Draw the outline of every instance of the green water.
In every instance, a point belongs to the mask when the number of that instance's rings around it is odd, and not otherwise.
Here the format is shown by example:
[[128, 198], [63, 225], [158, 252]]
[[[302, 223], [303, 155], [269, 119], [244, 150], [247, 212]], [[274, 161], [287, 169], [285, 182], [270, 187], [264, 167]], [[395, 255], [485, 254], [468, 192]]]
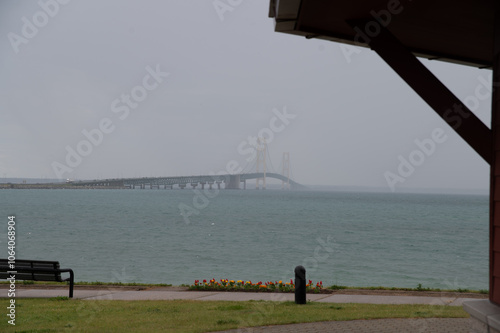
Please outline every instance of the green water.
[[[263, 281], [292, 279], [295, 265], [305, 265], [308, 278], [328, 285], [416, 287], [419, 283], [425, 287], [488, 289], [488, 196], [354, 193], [307, 191], [294, 192], [274, 190], [261, 191], [247, 190], [222, 191], [198, 195], [188, 190], [4, 190], [0, 191], [0, 208], [4, 227], [0, 229], [0, 247], [7, 254], [7, 215], [16, 215], [17, 237], [17, 258], [59, 260], [62, 266], [73, 268], [77, 281], [102, 281], [182, 284], [191, 283], [196, 279], [224, 278]], [[179, 205], [193, 208], [188, 224], [180, 212]]]

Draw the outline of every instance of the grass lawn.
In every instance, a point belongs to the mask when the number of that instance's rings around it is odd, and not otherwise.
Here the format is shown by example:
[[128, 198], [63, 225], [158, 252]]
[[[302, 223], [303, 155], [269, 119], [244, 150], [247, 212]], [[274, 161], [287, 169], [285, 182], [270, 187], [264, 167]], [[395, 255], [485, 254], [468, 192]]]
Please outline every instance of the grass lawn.
[[0, 299], [0, 306], [4, 313], [0, 326], [0, 332], [159, 332], [163, 331], [174, 332], [206, 332], [254, 326], [335, 320], [343, 320], [389, 318], [469, 317], [462, 307], [450, 306], [412, 305], [337, 304], [312, 302], [305, 305], [297, 305], [292, 302], [249, 301], [243, 302], [209, 301], [189, 301], [185, 300], [171, 301], [92, 301], [76, 300], [61, 297], [48, 299], [16, 299], [16, 326], [8, 325], [7, 308], [9, 299]]

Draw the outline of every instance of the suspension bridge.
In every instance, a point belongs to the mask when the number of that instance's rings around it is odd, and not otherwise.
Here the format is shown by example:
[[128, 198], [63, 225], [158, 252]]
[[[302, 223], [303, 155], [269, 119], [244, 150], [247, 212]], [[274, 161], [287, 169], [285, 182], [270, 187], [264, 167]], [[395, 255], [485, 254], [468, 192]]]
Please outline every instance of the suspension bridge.
[[[103, 188], [128, 188], [133, 189], [137, 188], [144, 189], [148, 188], [151, 189], [155, 188], [172, 189], [176, 188], [183, 189], [191, 187], [193, 189], [199, 188], [203, 189], [207, 188], [212, 190], [215, 186], [218, 189], [247, 189], [247, 184], [252, 180], [256, 180], [255, 189], [266, 189], [266, 181], [268, 178], [280, 180], [282, 189], [291, 190], [304, 189], [306, 187], [298, 183], [291, 178], [290, 159], [290, 154], [287, 152], [283, 153], [281, 168], [281, 173], [274, 172], [270, 157], [265, 140], [259, 138], [259, 143], [256, 149], [256, 156], [243, 168], [241, 173], [235, 174], [231, 173], [212, 175], [204, 175], [161, 177], [123, 178], [83, 181], [74, 181], [70, 182], [72, 187]], [[249, 164], [254, 161], [253, 165]]]

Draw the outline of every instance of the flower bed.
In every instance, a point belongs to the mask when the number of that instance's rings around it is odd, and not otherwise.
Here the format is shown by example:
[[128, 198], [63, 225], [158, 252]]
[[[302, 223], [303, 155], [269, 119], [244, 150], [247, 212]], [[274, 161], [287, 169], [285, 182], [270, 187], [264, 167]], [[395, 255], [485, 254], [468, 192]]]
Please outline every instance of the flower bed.
[[[210, 280], [195, 280], [194, 284], [189, 286], [189, 290], [219, 291], [243, 291], [266, 292], [295, 292], [295, 286], [292, 279], [290, 282], [283, 283], [283, 281], [267, 282], [263, 283], [262, 281], [255, 283], [251, 281], [221, 279], [219, 282], [214, 279]], [[320, 293], [324, 288], [321, 280], [315, 284], [310, 279], [306, 285], [306, 292], [313, 293]]]

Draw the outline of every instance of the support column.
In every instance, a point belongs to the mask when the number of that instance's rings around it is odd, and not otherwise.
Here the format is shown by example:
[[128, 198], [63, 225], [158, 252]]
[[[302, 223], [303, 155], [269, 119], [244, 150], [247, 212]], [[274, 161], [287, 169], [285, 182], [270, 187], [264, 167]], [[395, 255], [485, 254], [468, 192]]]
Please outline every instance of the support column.
[[225, 189], [239, 189], [240, 179], [240, 175], [238, 174], [234, 175], [229, 175], [228, 179], [226, 179], [226, 184]]
[[[500, 93], [495, 87], [500, 81], [500, 2], [491, 2], [491, 10], [495, 12], [493, 56], [493, 80], [492, 121], [491, 130], [478, 118], [443, 84], [386, 28], [380, 26], [380, 32], [374, 36], [365, 36], [365, 41], [425, 102], [491, 166], [490, 177], [490, 282], [490, 301], [494, 304], [497, 327], [490, 326], [495, 330], [500, 331], [500, 303]], [[367, 20], [356, 20], [347, 22], [354, 29], [367, 26], [372, 19]], [[484, 311], [491, 311], [491, 309], [479, 310], [478, 306], [471, 313], [472, 317], [475, 310], [483, 319], [487, 317]], [[484, 323], [486, 328], [485, 332], [491, 332], [488, 327], [491, 322]]]
[[500, 239], [496, 239], [500, 236], [500, 113], [500, 91], [495, 88], [495, 82], [500, 82], [500, 10], [496, 10], [494, 38], [493, 77], [492, 114], [492, 123], [491, 128], [493, 140], [492, 141], [492, 159], [490, 177], [490, 300], [496, 304], [500, 304]]
[[492, 140], [490, 146], [491, 157], [490, 178], [490, 215], [489, 266], [489, 300], [465, 301], [463, 307], [470, 315], [471, 327], [473, 328], [471, 332], [485, 333], [500, 332], [500, 297], [500, 92], [496, 87], [496, 83], [500, 82], [500, 5], [496, 1], [493, 54], [493, 76], [492, 115], [491, 126]]

